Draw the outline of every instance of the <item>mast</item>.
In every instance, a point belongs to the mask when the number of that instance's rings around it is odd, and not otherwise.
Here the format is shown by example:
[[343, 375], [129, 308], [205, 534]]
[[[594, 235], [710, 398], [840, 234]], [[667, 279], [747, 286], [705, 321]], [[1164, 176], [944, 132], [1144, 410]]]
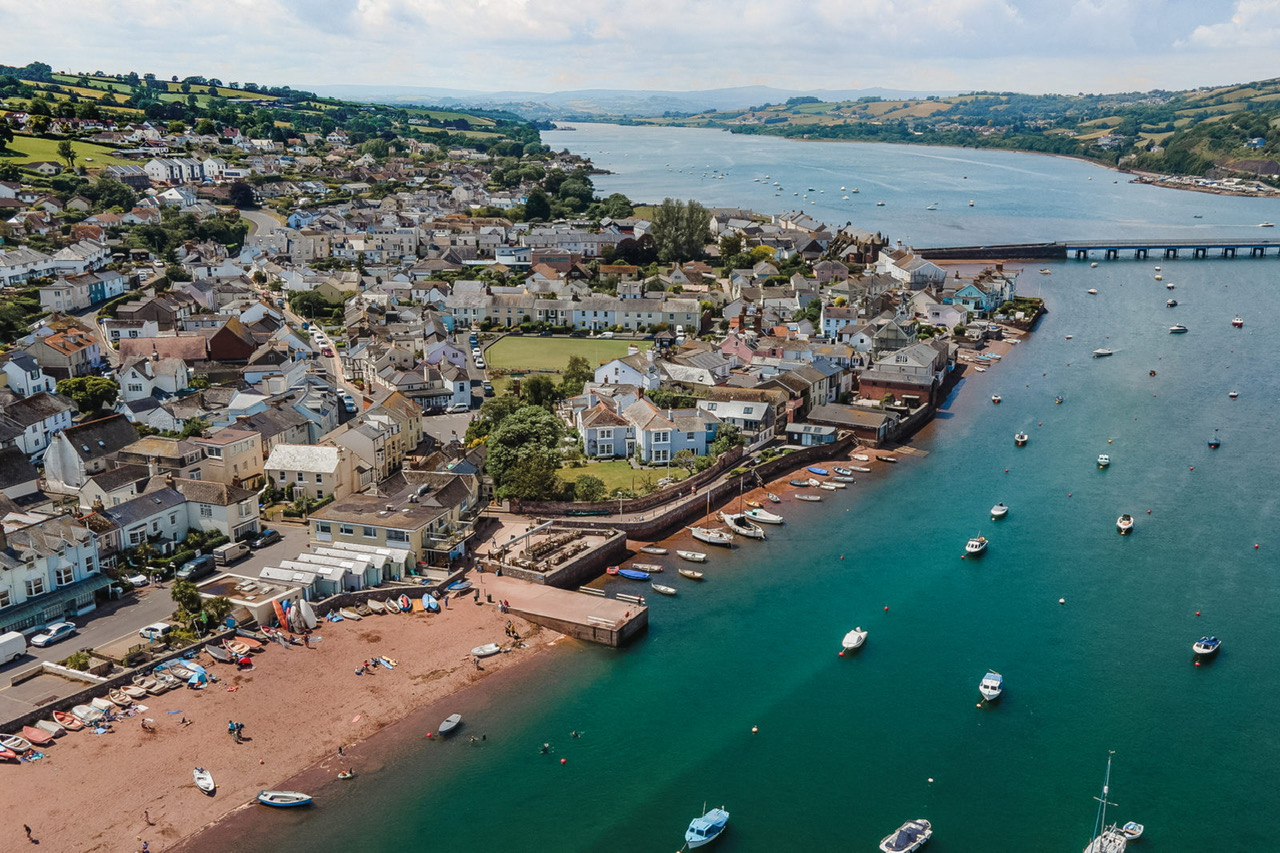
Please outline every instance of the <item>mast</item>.
[[1098, 843], [1098, 839], [1106, 830], [1106, 806], [1117, 804], [1108, 802], [1110, 772], [1114, 750], [1109, 750], [1107, 767], [1102, 788], [1101, 797], [1093, 797], [1100, 802], [1095, 823], [1093, 838], [1086, 849], [1086, 853], [1091, 853], [1095, 850], [1101, 852], [1110, 848]]

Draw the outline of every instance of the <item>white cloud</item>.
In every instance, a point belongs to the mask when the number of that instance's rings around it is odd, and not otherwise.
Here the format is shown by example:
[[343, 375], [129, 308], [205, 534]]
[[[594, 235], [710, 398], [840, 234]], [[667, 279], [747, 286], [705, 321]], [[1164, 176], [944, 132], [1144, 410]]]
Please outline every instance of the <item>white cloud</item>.
[[1219, 49], [1232, 50], [1273, 47], [1280, 46], [1280, 28], [1277, 24], [1277, 16], [1280, 12], [1280, 0], [1240, 0], [1235, 5], [1229, 20], [1213, 24], [1197, 26], [1186, 40], [1185, 45], [1197, 48], [1215, 50]]

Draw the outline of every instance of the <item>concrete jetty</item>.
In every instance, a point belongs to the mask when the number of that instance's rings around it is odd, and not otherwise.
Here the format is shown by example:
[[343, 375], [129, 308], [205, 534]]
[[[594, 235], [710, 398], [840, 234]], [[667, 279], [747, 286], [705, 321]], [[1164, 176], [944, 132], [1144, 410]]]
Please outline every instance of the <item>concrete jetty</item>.
[[591, 595], [484, 573], [470, 575], [471, 582], [495, 602], [506, 601], [511, 612], [533, 623], [575, 638], [617, 647], [624, 644], [647, 627], [649, 610], [646, 605]]

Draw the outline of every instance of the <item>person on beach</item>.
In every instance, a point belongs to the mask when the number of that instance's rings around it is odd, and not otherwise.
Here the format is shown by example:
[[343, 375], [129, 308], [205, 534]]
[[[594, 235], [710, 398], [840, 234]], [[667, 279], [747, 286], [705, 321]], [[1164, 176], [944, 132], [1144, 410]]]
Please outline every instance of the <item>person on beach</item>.
[[228, 732], [234, 739], [236, 732], [236, 726], [234, 721], [229, 721], [228, 726]]
[[35, 843], [35, 841], [32, 834], [32, 830], [30, 826], [24, 824], [23, 827], [25, 831], [27, 839], [33, 843]]

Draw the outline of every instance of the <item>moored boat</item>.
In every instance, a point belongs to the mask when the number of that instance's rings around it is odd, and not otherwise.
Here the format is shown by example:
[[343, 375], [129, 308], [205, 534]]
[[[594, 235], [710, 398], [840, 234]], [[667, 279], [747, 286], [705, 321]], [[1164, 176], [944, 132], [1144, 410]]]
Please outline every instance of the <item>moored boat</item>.
[[846, 484], [840, 483], [821, 483], [818, 488], [828, 491], [835, 491], [841, 488], [847, 488]]
[[986, 701], [993, 702], [1001, 697], [1003, 690], [1003, 676], [993, 670], [989, 670], [987, 674], [980, 680], [979, 688], [979, 692]]
[[789, 485], [799, 488], [804, 488], [809, 487], [810, 483], [806, 480], [799, 480], [793, 479], [788, 481]]
[[1128, 821], [1120, 828], [1120, 832], [1130, 841], [1136, 840], [1141, 837], [1145, 829], [1144, 825], [1133, 821]]
[[438, 727], [438, 734], [443, 735], [451, 734], [462, 722], [462, 718], [460, 714], [455, 713], [448, 716]]
[[632, 563], [631, 568], [641, 571], [652, 573], [660, 573], [664, 571], [664, 567], [658, 564], [646, 563]]
[[720, 512], [717, 516], [735, 533], [751, 539], [765, 540], [766, 535], [763, 529], [749, 520], [745, 514]]
[[1002, 399], [1000, 395], [992, 395], [991, 400], [992, 403], [997, 405], [1001, 403]]
[[1094, 350], [1092, 354], [1094, 358], [1100, 358], [1112, 356], [1114, 354], [1113, 350], [1106, 348], [1099, 348]]
[[677, 591], [674, 587], [650, 582], [650, 586], [654, 591], [660, 594], [670, 596], [677, 596]]
[[1015, 441], [1015, 445], [1020, 447], [1026, 445], [1030, 437], [1024, 432], [1019, 432], [1014, 435]]
[[983, 536], [979, 535], [969, 539], [965, 547], [965, 551], [966, 555], [973, 556], [981, 555], [987, 550], [988, 544], [988, 540]]
[[1086, 291], [1090, 295], [1096, 295], [1098, 294], [1098, 290], [1093, 288], [1091, 288]]
[[1166, 302], [1166, 306], [1170, 308], [1176, 307], [1178, 305], [1178, 301], [1173, 298], [1169, 298]]
[[821, 496], [812, 494], [799, 494], [795, 496], [799, 500], [811, 502], [819, 502], [822, 500]]
[[884, 454], [877, 454], [876, 459], [879, 461], [887, 463], [896, 463], [899, 461], [897, 457]]
[[210, 771], [201, 767], [195, 767], [193, 770], [193, 779], [196, 786], [205, 794], [212, 795], [216, 792], [216, 784]]
[[880, 842], [879, 849], [883, 853], [911, 853], [920, 849], [932, 836], [931, 823], [925, 819], [916, 819], [905, 822], [899, 829], [887, 836]]
[[1182, 334], [1188, 332], [1188, 327], [1182, 324], [1175, 324], [1170, 326], [1168, 330], [1170, 334]]
[[313, 798], [309, 795], [301, 792], [265, 790], [257, 794], [257, 801], [261, 804], [278, 808], [298, 807], [308, 805], [313, 802]]
[[1084, 853], [1124, 853], [1128, 838], [1115, 824], [1107, 825], [1106, 820], [1106, 807], [1113, 804], [1108, 802], [1111, 765], [1111, 757], [1109, 753], [1106, 775], [1100, 797], [1095, 797], [1099, 802], [1099, 809], [1095, 820], [1094, 837], [1084, 849]]
[[1132, 531], [1134, 524], [1134, 520], [1132, 516], [1126, 513], [1119, 516], [1116, 522], [1117, 529], [1120, 535], [1127, 535]]
[[1097, 458], [1097, 464], [1100, 469], [1107, 468], [1111, 463], [1109, 455], [1104, 453], [1099, 455]]
[[1235, 316], [1231, 322], [1231, 325], [1236, 328], [1242, 328], [1244, 324], [1243, 318], [1238, 315]]
[[781, 515], [775, 514], [761, 508], [752, 508], [743, 513], [746, 518], [757, 524], [765, 524], [780, 525], [784, 523], [784, 519]]
[[660, 546], [652, 545], [648, 545], [638, 548], [641, 552], [653, 555], [664, 555], [668, 554], [668, 549]]
[[732, 547], [734, 538], [732, 533], [717, 529], [693, 526], [689, 528], [693, 537], [698, 540], [707, 544], [716, 545], [724, 547]]
[[708, 558], [706, 553], [689, 550], [677, 550], [676, 554], [682, 559], [692, 562], [705, 563]]
[[777, 504], [781, 502], [781, 498], [777, 495], [771, 492], [766, 494], [766, 498], [770, 503]]
[[1221, 446], [1221, 442], [1218, 436], [1218, 431], [1219, 430], [1215, 429], [1214, 435], [1208, 442], [1208, 447], [1211, 449], [1217, 449]]
[[834, 470], [837, 475], [844, 476], [851, 476], [852, 470], [848, 468], [844, 467], [835, 467]]
[[686, 846], [691, 849], [697, 848], [705, 845], [717, 838], [725, 829], [730, 816], [728, 812], [722, 808], [713, 808], [691, 821], [685, 835]]
[[859, 473], [867, 473], [871, 472], [871, 468], [863, 466], [850, 466], [850, 470]]
[[832, 477], [833, 481], [846, 485], [856, 483], [856, 479], [852, 475], [852, 470], [849, 475], [836, 475]]
[[1055, 404], [1061, 404], [1065, 401], [1062, 395], [1058, 395], [1055, 399]]
[[998, 519], [1003, 518], [1009, 513], [1009, 507], [1002, 502], [996, 504], [991, 508], [990, 513], [993, 519]]
[[694, 580], [702, 580], [704, 577], [704, 573], [696, 570], [684, 568], [679, 568], [678, 573], [683, 577]]
[[859, 626], [849, 632], [842, 638], [842, 648], [847, 651], [859, 648], [864, 644], [869, 633]]
[[1196, 655], [1203, 656], [1209, 656], [1217, 653], [1221, 646], [1221, 640], [1215, 636], [1205, 636], [1193, 643], [1193, 651]]

